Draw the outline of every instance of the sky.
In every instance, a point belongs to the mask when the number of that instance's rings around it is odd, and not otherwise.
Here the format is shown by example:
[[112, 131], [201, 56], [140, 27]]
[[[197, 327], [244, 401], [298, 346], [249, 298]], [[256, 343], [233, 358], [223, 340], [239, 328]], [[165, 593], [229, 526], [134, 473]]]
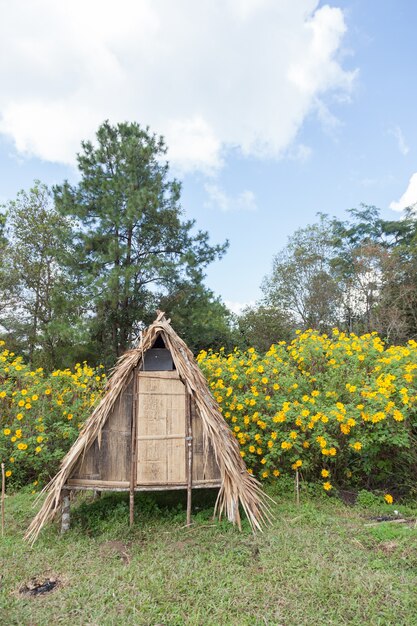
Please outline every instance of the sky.
[[52, 0], [0, 0], [0, 204], [14, 198], [20, 189], [29, 189], [36, 178], [51, 186], [66, 179], [75, 184], [79, 178], [75, 160], [82, 139], [93, 139], [101, 122], [134, 121], [165, 137], [172, 176], [182, 181], [182, 207], [185, 217], [195, 219], [198, 228], [209, 231], [212, 243], [231, 242], [227, 255], [207, 269], [206, 284], [235, 312], [260, 298], [262, 280], [271, 271], [273, 259], [296, 229], [314, 222], [319, 211], [343, 218], [347, 210], [365, 204], [378, 206], [386, 219], [399, 219], [404, 208], [417, 202], [417, 125], [415, 121], [417, 44], [417, 3], [413, 0], [337, 0], [328, 3], [311, 0], [89, 0], [58, 2]]

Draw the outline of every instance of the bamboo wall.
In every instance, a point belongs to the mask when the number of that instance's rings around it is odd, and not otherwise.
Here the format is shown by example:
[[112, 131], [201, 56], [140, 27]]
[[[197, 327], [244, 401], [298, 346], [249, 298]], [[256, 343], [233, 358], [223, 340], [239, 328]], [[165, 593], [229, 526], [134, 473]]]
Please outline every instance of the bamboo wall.
[[[80, 488], [85, 487], [101, 489], [129, 489], [131, 470], [131, 450], [134, 376], [115, 404], [102, 430], [101, 443], [97, 439], [78, 462], [67, 482], [68, 486]], [[203, 444], [203, 426], [202, 421], [195, 408], [194, 402], [185, 393], [186, 410], [190, 410], [193, 434], [192, 487], [216, 486], [220, 484], [220, 472], [210, 444], [205, 458]], [[181, 463], [186, 468], [186, 446], [183, 445], [181, 455], [172, 457], [167, 453], [166, 458], [159, 459], [159, 463], [166, 463], [166, 469], [159, 467], [157, 479], [149, 483], [149, 471], [138, 470], [137, 490], [160, 490], [164, 488], [187, 488], [187, 472], [173, 472], [172, 463]], [[167, 377], [164, 395], [166, 403], [174, 382], [168, 379], [178, 377], [176, 371], [160, 373]], [[142, 423], [137, 433], [147, 433], [146, 425]], [[139, 420], [146, 420], [146, 412], [139, 410]], [[174, 475], [182, 479], [174, 481], [167, 478]], [[183, 384], [177, 379], [177, 387]], [[172, 449], [167, 445], [167, 450]], [[173, 396], [173, 402], [177, 401]], [[184, 440], [186, 435], [184, 428]], [[150, 376], [157, 374], [153, 372]], [[140, 376], [138, 381], [140, 387]]]

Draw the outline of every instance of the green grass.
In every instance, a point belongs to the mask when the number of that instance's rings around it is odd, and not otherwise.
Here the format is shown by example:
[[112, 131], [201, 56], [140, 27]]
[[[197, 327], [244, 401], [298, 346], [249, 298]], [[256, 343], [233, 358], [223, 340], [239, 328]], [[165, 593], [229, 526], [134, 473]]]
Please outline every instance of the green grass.
[[[32, 549], [23, 542], [22, 535], [32, 515], [33, 495], [20, 493], [6, 499], [6, 533], [0, 544], [1, 587], [0, 592], [0, 625], [24, 625], [182, 625], [327, 625], [417, 625], [417, 528], [413, 525], [382, 523], [369, 527], [371, 512], [363, 508], [346, 506], [334, 498], [305, 495], [299, 508], [286, 494], [276, 494], [275, 521], [272, 527], [254, 537], [246, 523], [241, 533], [227, 522], [215, 523], [211, 520], [213, 494], [198, 494], [192, 528], [184, 528], [184, 501], [171, 494], [169, 498], [144, 496], [138, 499], [134, 530], [128, 529], [128, 502], [124, 494], [107, 495], [92, 503], [88, 497], [73, 504], [72, 529], [63, 537], [59, 536], [56, 523], [48, 526]], [[57, 575], [63, 584], [50, 593], [35, 598], [19, 595], [19, 588], [32, 577]], [[407, 515], [417, 512], [408, 508]]]

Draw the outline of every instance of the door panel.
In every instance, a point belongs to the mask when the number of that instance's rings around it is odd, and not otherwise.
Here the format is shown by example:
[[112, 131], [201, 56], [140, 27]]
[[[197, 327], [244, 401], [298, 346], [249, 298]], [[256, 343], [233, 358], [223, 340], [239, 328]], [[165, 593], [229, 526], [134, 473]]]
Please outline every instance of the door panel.
[[139, 372], [137, 411], [137, 481], [138, 485], [149, 484], [171, 484], [186, 483], [186, 452], [185, 445], [186, 423], [186, 391], [176, 372]]

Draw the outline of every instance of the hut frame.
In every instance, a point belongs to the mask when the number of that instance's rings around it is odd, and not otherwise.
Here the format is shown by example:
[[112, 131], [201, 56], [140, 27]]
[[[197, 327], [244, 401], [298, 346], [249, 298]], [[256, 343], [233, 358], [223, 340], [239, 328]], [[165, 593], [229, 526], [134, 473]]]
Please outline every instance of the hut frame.
[[[136, 492], [185, 489], [187, 493], [187, 525], [191, 523], [191, 501], [193, 488], [219, 487], [214, 513], [219, 519], [224, 515], [241, 529], [240, 504], [253, 531], [260, 530], [263, 524], [271, 519], [269, 499], [263, 492], [257, 480], [248, 473], [236, 440], [224, 419], [192, 354], [184, 342], [175, 332], [162, 312], [158, 312], [156, 320], [141, 336], [138, 346], [120, 357], [106, 386], [104, 396], [85, 423], [76, 441], [64, 458], [58, 472], [42, 492], [46, 496], [40, 509], [28, 528], [25, 537], [31, 544], [36, 540], [44, 524], [53, 519], [62, 507], [66, 530], [69, 526], [69, 492], [90, 489], [98, 491], [128, 491], [130, 495], [130, 524], [133, 525], [134, 497]], [[185, 430], [183, 438], [184, 456], [184, 473], [179, 481], [154, 481], [153, 485], [138, 481], [138, 443], [141, 439], [137, 432], [138, 416], [138, 388], [141, 384], [141, 370], [143, 383], [146, 378], [173, 380], [181, 382], [185, 389]], [[130, 387], [132, 391], [130, 446], [128, 480], [102, 480], [73, 477], [76, 468], [80, 467], [94, 444], [100, 448], [105, 425], [117, 402]], [[175, 372], [143, 372], [146, 352], [151, 349], [158, 337], [162, 337], [164, 343], [172, 356]], [[201, 422], [202, 459], [196, 464], [193, 428], [197, 415]], [[193, 466], [200, 464], [203, 460], [203, 478], [193, 473]], [[172, 435], [172, 439], [179, 439], [178, 435]]]

